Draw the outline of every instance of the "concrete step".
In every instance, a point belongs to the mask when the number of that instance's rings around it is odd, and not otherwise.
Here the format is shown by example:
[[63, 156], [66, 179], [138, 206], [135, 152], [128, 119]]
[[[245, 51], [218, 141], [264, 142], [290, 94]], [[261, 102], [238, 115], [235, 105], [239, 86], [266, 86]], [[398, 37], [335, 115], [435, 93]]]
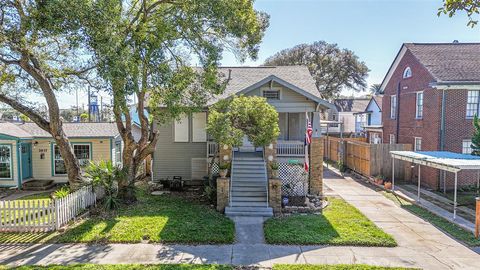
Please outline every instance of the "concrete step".
[[269, 207], [239, 207], [233, 206], [235, 207], [226, 207], [225, 210], [225, 214], [230, 217], [237, 216], [251, 216], [268, 217], [272, 217], [273, 215], [273, 209]]
[[235, 177], [235, 175], [232, 179], [232, 183], [239, 182], [257, 182], [261, 183], [265, 185], [267, 184], [266, 177]]
[[265, 160], [261, 157], [234, 157], [234, 161], [263, 161]]
[[25, 190], [30, 191], [41, 191], [48, 190], [54, 187], [55, 185], [54, 181], [52, 180], [32, 180], [22, 184], [22, 188]]
[[266, 207], [267, 203], [266, 201], [262, 202], [252, 201], [254, 202], [240, 201], [233, 201], [232, 199], [231, 206], [234, 207]]
[[233, 179], [261, 179], [265, 180], [267, 178], [265, 173], [238, 173], [234, 172], [232, 178]]
[[253, 174], [265, 174], [265, 167], [257, 168], [249, 168], [235, 167], [231, 170], [236, 174], [246, 174], [244, 173]]
[[239, 187], [266, 187], [267, 185], [266, 181], [232, 181], [232, 188]]
[[266, 192], [266, 186], [262, 185], [263, 186], [232, 186], [232, 192]]
[[263, 197], [232, 197], [232, 203], [236, 205], [237, 203], [244, 202], [257, 202], [266, 203], [267, 201], [267, 197], [265, 196]]
[[245, 197], [265, 197], [266, 199], [267, 193], [264, 189], [264, 191], [238, 191], [234, 189], [232, 189], [232, 198]]
[[242, 159], [235, 159], [233, 160], [234, 164], [264, 164], [264, 160], [262, 159], [246, 159], [248, 160]]

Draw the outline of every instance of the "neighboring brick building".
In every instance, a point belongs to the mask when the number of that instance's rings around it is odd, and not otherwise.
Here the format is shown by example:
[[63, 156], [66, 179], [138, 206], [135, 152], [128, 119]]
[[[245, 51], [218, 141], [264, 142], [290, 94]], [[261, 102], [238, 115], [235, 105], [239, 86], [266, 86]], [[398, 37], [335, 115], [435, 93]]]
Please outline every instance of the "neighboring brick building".
[[[473, 132], [472, 118], [474, 114], [479, 114], [480, 92], [480, 43], [455, 43], [433, 43], [429, 44], [409, 43], [403, 44], [382, 83], [382, 88], [384, 92], [382, 116], [383, 120], [383, 142], [388, 143], [405, 143], [412, 144], [415, 150], [424, 151], [442, 150], [462, 153], [470, 153], [470, 145]], [[443, 176], [438, 170], [427, 168], [422, 169], [422, 184], [434, 189], [443, 189], [444, 185]], [[476, 174], [466, 173], [459, 173], [459, 183], [465, 185], [476, 183]], [[452, 186], [451, 176], [446, 174], [446, 183], [447, 189]], [[416, 169], [412, 173], [416, 177]]]

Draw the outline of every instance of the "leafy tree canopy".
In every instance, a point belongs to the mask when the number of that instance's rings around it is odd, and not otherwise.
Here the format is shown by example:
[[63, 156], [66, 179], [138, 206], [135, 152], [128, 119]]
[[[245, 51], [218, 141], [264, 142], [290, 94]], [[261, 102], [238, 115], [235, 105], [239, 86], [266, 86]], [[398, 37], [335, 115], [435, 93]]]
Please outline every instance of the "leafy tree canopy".
[[366, 80], [369, 70], [365, 63], [359, 60], [358, 56], [352, 51], [347, 49], [341, 49], [335, 44], [330, 44], [324, 41], [318, 41], [311, 44], [301, 44], [291, 48], [283, 50], [270, 57], [265, 61], [264, 65], [303, 65], [307, 66], [314, 79], [322, 97], [327, 99], [337, 97], [340, 93], [342, 89], [352, 89], [358, 91], [362, 91], [367, 87]]
[[374, 84], [372, 85], [371, 85], [369, 89], [372, 95], [379, 95], [383, 94], [383, 92], [381, 88], [381, 84]]
[[480, 6], [480, 0], [443, 0], [443, 5], [438, 11], [438, 15], [445, 14], [449, 16], [449, 17], [453, 17], [457, 12], [465, 12], [469, 20], [467, 26], [473, 27], [477, 25], [478, 21], [478, 16], [480, 12], [479, 8]]
[[268, 145], [278, 137], [280, 132], [278, 121], [278, 114], [274, 107], [267, 103], [266, 98], [255, 96], [235, 96], [235, 97], [223, 100], [214, 105], [209, 112], [207, 127], [208, 133], [221, 145], [241, 146], [244, 135], [257, 147]]
[[472, 139], [471, 147], [472, 151], [472, 155], [475, 155], [480, 156], [480, 122], [477, 115], [475, 115], [474, 118], [473, 122], [474, 128], [474, 133]]

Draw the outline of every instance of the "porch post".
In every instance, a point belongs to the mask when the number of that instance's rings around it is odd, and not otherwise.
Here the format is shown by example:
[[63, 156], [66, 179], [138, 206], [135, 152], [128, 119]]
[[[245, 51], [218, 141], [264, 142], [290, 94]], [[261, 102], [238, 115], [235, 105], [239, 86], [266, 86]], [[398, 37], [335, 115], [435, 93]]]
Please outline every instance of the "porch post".
[[420, 189], [421, 173], [421, 166], [422, 165], [418, 164], [418, 181], [417, 200], [419, 203], [420, 199]]
[[392, 191], [396, 190], [395, 189], [395, 159], [392, 155]]
[[454, 189], [454, 206], [453, 215], [453, 219], [456, 219], [457, 202], [457, 190], [458, 172], [455, 172], [455, 176]]

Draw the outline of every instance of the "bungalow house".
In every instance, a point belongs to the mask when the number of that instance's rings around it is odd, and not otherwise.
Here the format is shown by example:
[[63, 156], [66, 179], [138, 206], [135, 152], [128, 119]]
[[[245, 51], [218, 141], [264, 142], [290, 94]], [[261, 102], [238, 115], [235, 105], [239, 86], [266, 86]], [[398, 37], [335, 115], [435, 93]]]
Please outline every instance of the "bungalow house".
[[[473, 121], [474, 116], [480, 114], [480, 43], [461, 43], [455, 41], [451, 43], [405, 43], [401, 47], [390, 67], [382, 83], [381, 88], [384, 92], [383, 103], [383, 136], [384, 142], [407, 144], [412, 144], [415, 151], [447, 151], [466, 154], [471, 154], [471, 145], [474, 132]], [[435, 190], [447, 190], [453, 188], [455, 179], [452, 173], [445, 174], [436, 169], [426, 168], [422, 172], [422, 185]], [[476, 172], [461, 171], [458, 175], [458, 184], [464, 186], [477, 186], [478, 176]], [[413, 173], [415, 181], [417, 169], [414, 168]]]
[[[21, 187], [25, 183], [32, 180], [46, 180], [50, 183], [64, 183], [68, 181], [66, 174], [66, 170], [64, 163], [57, 147], [51, 135], [40, 128], [34, 123], [12, 123], [6, 122], [0, 124], [0, 187]], [[110, 160], [117, 164], [121, 162], [122, 141], [120, 137], [115, 123], [63, 123], [63, 127], [66, 134], [70, 140], [75, 154], [82, 165], [90, 160], [96, 162], [103, 160]]]
[[[334, 104], [338, 112], [338, 116], [334, 116], [338, 121], [343, 123], [342, 125], [344, 135], [349, 136], [353, 135], [356, 136], [360, 135], [363, 131], [363, 127], [366, 123], [367, 119], [367, 115], [364, 113], [368, 104], [369, 104], [370, 100], [369, 98], [342, 98], [333, 100], [333, 104]], [[329, 131], [332, 133], [332, 130]]]
[[367, 138], [368, 142], [375, 144], [379, 144], [382, 143], [383, 132], [382, 125], [382, 100], [383, 96], [373, 96], [370, 100], [368, 104], [363, 112], [356, 113], [357, 118], [361, 118], [365, 120], [361, 127]]
[[[259, 67], [223, 67], [218, 70], [230, 79], [223, 94], [209, 101], [208, 106], [233, 95], [262, 96], [266, 98], [268, 103], [275, 107], [279, 115], [280, 134], [277, 144], [277, 156], [289, 157], [303, 163], [304, 152], [304, 142], [306, 126], [306, 115], [312, 120], [313, 132], [320, 132], [320, 113], [330, 109], [336, 111], [333, 105], [322, 99], [313, 79], [306, 66], [263, 66]], [[178, 121], [161, 125], [155, 124], [159, 131], [160, 135], [153, 158], [153, 181], [159, 181], [179, 177], [187, 183], [202, 179], [207, 174], [208, 162], [214, 155], [218, 146], [209, 137], [206, 131], [208, 109], [203, 112], [186, 115]], [[243, 214], [248, 215], [270, 215], [266, 194], [267, 177], [264, 158], [259, 149], [255, 149], [248, 140], [244, 139], [243, 145], [234, 151], [232, 163], [231, 189], [232, 197], [226, 212], [231, 215]], [[252, 212], [248, 213], [242, 212], [247, 210]]]

